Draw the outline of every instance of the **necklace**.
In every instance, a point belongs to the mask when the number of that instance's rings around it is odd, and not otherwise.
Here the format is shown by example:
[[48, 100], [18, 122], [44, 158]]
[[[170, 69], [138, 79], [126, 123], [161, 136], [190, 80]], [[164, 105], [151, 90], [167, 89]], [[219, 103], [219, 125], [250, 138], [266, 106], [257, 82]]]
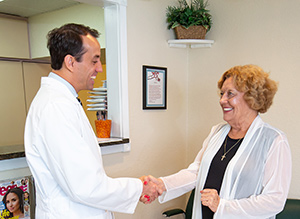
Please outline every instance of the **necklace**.
[[231, 151], [231, 149], [235, 147], [241, 140], [242, 138], [237, 141], [227, 152], [226, 150], [226, 146], [227, 144], [228, 134], [225, 140], [224, 147], [224, 153], [221, 157], [221, 161], [222, 161], [226, 158], [226, 154]]

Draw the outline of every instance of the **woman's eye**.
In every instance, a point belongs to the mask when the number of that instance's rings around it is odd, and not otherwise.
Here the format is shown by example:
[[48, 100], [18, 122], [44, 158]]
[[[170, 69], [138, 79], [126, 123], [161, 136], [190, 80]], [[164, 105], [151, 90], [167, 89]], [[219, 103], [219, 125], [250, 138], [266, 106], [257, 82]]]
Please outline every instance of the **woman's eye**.
[[235, 96], [235, 94], [234, 93], [230, 91], [229, 93], [228, 91], [228, 98], [231, 98]]

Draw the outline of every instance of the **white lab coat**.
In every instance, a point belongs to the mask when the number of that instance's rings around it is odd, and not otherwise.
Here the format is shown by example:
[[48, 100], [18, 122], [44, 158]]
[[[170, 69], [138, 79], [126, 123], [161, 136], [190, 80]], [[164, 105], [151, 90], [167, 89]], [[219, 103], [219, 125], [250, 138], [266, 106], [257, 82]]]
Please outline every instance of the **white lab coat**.
[[91, 127], [82, 107], [68, 88], [62, 83], [55, 79], [46, 77], [41, 79], [41, 87], [32, 103], [27, 117], [25, 129], [25, 151], [28, 164], [35, 180], [36, 190], [36, 219], [63, 219], [67, 218], [78, 219], [101, 219], [114, 218], [110, 211], [114, 211], [126, 213], [133, 213], [135, 209], [142, 191], [143, 185], [139, 179], [131, 178], [111, 178], [107, 176], [103, 167], [101, 153], [96, 137]]
[[[258, 115], [251, 125], [244, 138], [237, 152], [227, 166], [220, 191], [220, 203], [214, 217], [216, 219], [238, 219], [242, 218], [257, 219], [275, 218], [275, 215], [282, 210], [288, 194], [291, 177], [291, 155], [289, 145], [285, 134], [271, 126], [263, 122]], [[161, 203], [177, 197], [191, 190], [196, 187], [193, 211], [193, 219], [202, 219], [201, 204], [201, 196], [200, 192], [203, 188], [210, 165], [213, 158], [222, 144], [230, 129], [229, 124], [220, 124], [212, 128], [211, 132], [204, 142], [201, 150], [198, 154], [195, 160], [188, 168], [170, 176], [162, 177], [168, 191], [160, 198]]]

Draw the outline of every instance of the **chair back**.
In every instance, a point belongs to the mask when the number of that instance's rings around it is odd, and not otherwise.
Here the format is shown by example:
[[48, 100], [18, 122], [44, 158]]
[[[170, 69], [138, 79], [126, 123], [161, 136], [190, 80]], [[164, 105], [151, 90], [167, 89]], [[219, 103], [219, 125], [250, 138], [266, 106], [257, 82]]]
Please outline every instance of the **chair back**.
[[186, 219], [190, 219], [192, 218], [193, 208], [194, 199], [195, 189], [193, 189], [191, 193], [186, 207], [186, 212], [185, 210], [186, 214]]
[[276, 217], [276, 219], [299, 219], [300, 217], [300, 200], [294, 199], [287, 199], [285, 206], [282, 212], [279, 213]]

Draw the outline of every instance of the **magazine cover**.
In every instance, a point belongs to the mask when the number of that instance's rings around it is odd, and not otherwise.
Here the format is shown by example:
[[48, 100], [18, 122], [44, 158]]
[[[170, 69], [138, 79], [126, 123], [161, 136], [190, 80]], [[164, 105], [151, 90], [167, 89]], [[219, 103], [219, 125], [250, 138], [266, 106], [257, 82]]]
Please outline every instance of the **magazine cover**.
[[30, 177], [23, 177], [21, 178], [3, 181], [0, 181], [0, 219], [8, 219], [6, 218], [17, 219], [22, 218], [26, 219], [30, 219], [30, 201], [29, 197], [30, 197], [29, 183]]

